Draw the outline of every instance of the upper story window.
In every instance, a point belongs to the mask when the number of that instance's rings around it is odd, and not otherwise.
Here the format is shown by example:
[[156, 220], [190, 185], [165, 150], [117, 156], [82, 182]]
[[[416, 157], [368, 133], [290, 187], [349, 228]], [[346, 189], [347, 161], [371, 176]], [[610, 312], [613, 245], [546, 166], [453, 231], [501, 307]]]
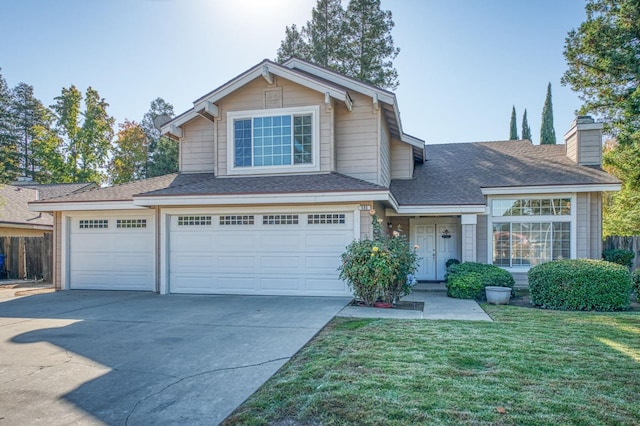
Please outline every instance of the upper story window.
[[318, 124], [319, 107], [309, 107], [233, 112], [227, 113], [228, 123], [228, 169], [230, 174], [269, 173], [295, 171], [305, 171], [318, 170], [319, 164], [319, 145]]

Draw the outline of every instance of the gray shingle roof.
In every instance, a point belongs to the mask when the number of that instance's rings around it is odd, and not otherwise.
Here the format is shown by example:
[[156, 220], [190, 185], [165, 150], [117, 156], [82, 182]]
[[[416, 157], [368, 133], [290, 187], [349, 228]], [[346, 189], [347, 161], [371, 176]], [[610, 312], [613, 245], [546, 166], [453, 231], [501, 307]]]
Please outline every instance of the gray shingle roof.
[[52, 215], [29, 211], [28, 204], [29, 202], [37, 200], [38, 194], [38, 190], [10, 185], [0, 185], [0, 224], [7, 225], [15, 224], [22, 225], [36, 225], [53, 227], [53, 220]]
[[212, 195], [249, 194], [275, 194], [327, 192], [376, 191], [387, 190], [387, 188], [337, 173], [324, 173], [320, 174], [294, 175], [284, 175], [241, 177], [211, 177], [188, 185], [168, 187], [140, 194], [140, 197], [149, 196]]
[[27, 188], [39, 190], [39, 199], [44, 200], [87, 190], [98, 187], [93, 183], [74, 183], [52, 184], [41, 184], [30, 182], [16, 182], [11, 185]]
[[163, 188], [185, 185], [214, 176], [210, 173], [196, 174], [179, 174], [175, 173], [157, 177], [131, 182], [124, 184], [101, 188], [95, 188], [90, 190], [37, 202], [38, 204], [51, 203], [78, 202], [121, 201], [132, 201], [134, 195]]
[[417, 164], [414, 173], [414, 178], [410, 180], [393, 180], [390, 186], [391, 191], [400, 205], [476, 205], [485, 203], [481, 188], [562, 185], [615, 184], [619, 182], [616, 178], [599, 169], [577, 165], [565, 156], [565, 145], [534, 145], [527, 141], [502, 141], [494, 142], [460, 143], [436, 145], [429, 145], [427, 161], [423, 164]]

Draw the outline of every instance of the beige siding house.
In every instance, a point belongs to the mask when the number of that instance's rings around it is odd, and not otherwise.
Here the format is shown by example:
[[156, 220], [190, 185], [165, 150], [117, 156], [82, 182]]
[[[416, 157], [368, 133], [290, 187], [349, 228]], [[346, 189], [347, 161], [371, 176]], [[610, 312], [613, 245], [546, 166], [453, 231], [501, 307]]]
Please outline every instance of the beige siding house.
[[162, 133], [180, 142], [180, 173], [33, 203], [33, 211], [54, 212], [56, 233], [56, 285], [62, 289], [123, 289], [178, 293], [342, 296], [350, 294], [348, 287], [336, 277], [342, 251], [354, 239], [372, 236], [370, 210], [374, 209], [388, 231], [399, 229], [419, 247], [420, 265], [417, 278], [428, 281], [443, 280], [445, 262], [451, 258], [495, 264], [513, 273], [521, 285], [526, 285], [526, 273], [530, 266], [555, 259], [600, 256], [602, 191], [619, 190], [620, 183], [600, 169], [601, 124], [580, 116], [566, 135], [566, 145], [538, 146], [527, 140], [431, 145], [404, 132], [394, 94], [295, 58], [279, 65], [267, 59], [197, 100], [193, 107], [163, 126]]

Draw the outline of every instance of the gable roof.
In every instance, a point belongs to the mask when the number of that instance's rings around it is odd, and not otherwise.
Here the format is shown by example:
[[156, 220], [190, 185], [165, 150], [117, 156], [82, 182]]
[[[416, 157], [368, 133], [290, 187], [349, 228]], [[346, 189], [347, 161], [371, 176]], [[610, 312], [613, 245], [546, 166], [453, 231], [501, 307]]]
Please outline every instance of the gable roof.
[[414, 147], [414, 153], [421, 162], [424, 158], [425, 142], [403, 132], [397, 100], [394, 93], [343, 75], [332, 70], [294, 57], [281, 64], [266, 59], [193, 102], [194, 106], [190, 109], [161, 126], [161, 132], [170, 136], [180, 136], [177, 128], [199, 116], [211, 119], [215, 117], [209, 110], [213, 104], [258, 77], [270, 78], [270, 74], [277, 75], [301, 85], [317, 91], [345, 103], [350, 110], [351, 103], [350, 90], [364, 94], [371, 97], [376, 108], [381, 106], [392, 136]]
[[29, 211], [28, 203], [38, 199], [38, 190], [11, 185], [2, 185], [0, 188], [0, 225], [5, 226], [10, 226], [25, 227], [39, 229], [53, 229], [53, 217], [47, 214], [37, 213]]
[[484, 195], [492, 189], [503, 188], [516, 193], [518, 188], [533, 187], [546, 187], [550, 190], [561, 190], [569, 186], [574, 187], [573, 192], [596, 185], [611, 186], [610, 190], [615, 190], [620, 183], [616, 178], [599, 169], [578, 165], [566, 156], [565, 145], [533, 145], [529, 140], [490, 142], [458, 143], [429, 146], [429, 159], [423, 164], [417, 164], [414, 171], [414, 178], [409, 180], [393, 180], [389, 188], [399, 205], [478, 205], [485, 204]]

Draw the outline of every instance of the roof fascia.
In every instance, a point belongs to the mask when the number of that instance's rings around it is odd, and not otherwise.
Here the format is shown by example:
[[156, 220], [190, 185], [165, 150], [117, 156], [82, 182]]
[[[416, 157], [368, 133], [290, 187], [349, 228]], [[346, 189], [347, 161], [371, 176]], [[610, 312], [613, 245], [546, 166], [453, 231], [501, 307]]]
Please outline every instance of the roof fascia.
[[586, 192], [600, 192], [617, 191], [621, 189], [621, 184], [615, 184], [595, 184], [573, 185], [545, 185], [533, 186], [511, 187], [501, 187], [481, 188], [482, 194], [485, 195], [505, 195], [540, 194], [563, 193]]
[[40, 201], [42, 202], [29, 203], [29, 210], [35, 212], [71, 211], [94, 210], [136, 210], [145, 209], [145, 207], [133, 204], [133, 201], [96, 201], [54, 202]]
[[396, 209], [386, 209], [387, 216], [404, 216], [427, 215], [449, 215], [472, 214], [482, 214], [486, 213], [486, 205], [482, 204], [477, 205], [418, 205], [400, 206]]
[[48, 230], [53, 229], [53, 224], [49, 225], [41, 224], [28, 224], [20, 223], [5, 221], [0, 221], [0, 228], [8, 228], [25, 229]]
[[289, 194], [278, 193], [268, 194], [240, 194], [218, 195], [196, 195], [174, 196], [140, 196], [134, 198], [134, 205], [139, 206], [149, 207], [158, 205], [167, 206], [210, 205], [226, 205], [230, 204], [239, 205], [319, 203], [338, 202], [343, 203], [369, 201], [385, 201], [389, 199], [389, 190], [384, 190], [370, 191], [334, 192], [316, 192]]

